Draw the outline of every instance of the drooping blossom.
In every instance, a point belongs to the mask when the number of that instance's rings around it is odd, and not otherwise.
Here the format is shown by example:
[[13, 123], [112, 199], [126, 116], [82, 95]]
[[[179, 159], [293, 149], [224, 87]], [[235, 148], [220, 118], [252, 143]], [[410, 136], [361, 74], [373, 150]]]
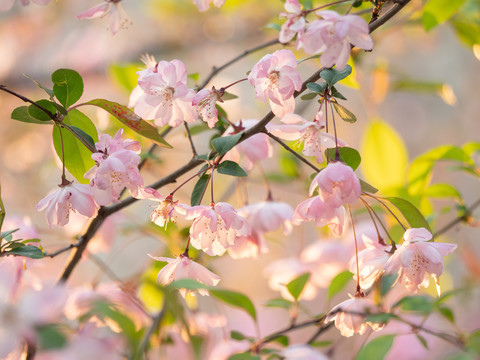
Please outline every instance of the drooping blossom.
[[312, 181], [309, 190], [309, 194], [312, 195], [317, 187], [319, 188], [319, 193], [325, 203], [332, 207], [339, 207], [345, 204], [350, 204], [354, 202], [359, 198], [361, 191], [360, 183], [352, 168], [340, 162], [331, 162], [323, 170], [318, 173]]
[[282, 24], [279, 36], [279, 42], [286, 44], [292, 40], [297, 33], [303, 33], [306, 24], [305, 19], [302, 13], [301, 5], [298, 0], [286, 0], [284, 7], [287, 12], [282, 12], [280, 15], [281, 18], [286, 18], [287, 20]]
[[185, 218], [188, 220], [194, 219], [190, 231], [190, 244], [197, 249], [202, 250], [210, 256], [217, 255], [222, 255], [228, 248], [234, 244], [237, 236], [246, 236], [251, 233], [251, 229], [245, 219], [239, 215], [235, 209], [229, 204], [224, 202], [220, 202], [209, 206], [197, 206], [187, 210]]
[[[237, 145], [227, 152], [223, 158], [223, 160], [230, 160], [239, 163], [242, 157], [244, 162], [242, 164], [247, 170], [251, 170], [256, 163], [273, 156], [273, 148], [267, 135], [262, 133], [257, 133]], [[222, 136], [230, 136], [250, 128], [254, 126], [258, 121], [254, 119], [250, 119], [246, 120], [241, 120], [240, 122], [229, 127]]]
[[[369, 325], [374, 331], [381, 330], [381, 324], [376, 323], [364, 322], [366, 316], [370, 313], [374, 313], [376, 310], [376, 306], [370, 299], [363, 297], [359, 297], [355, 296], [335, 306], [326, 316], [325, 323], [335, 321], [335, 326], [340, 332], [342, 336], [349, 337], [353, 336], [355, 333], [362, 334], [366, 331]], [[364, 316], [359, 314], [367, 314]]]
[[208, 89], [203, 89], [196, 93], [192, 100], [192, 105], [197, 107], [197, 111], [202, 119], [202, 120], [206, 122], [210, 128], [214, 127], [218, 120], [218, 111], [216, 107], [216, 102], [223, 102], [222, 97], [222, 92], [215, 89], [215, 87], [212, 87], [212, 90]]
[[95, 202], [93, 189], [89, 186], [84, 184], [74, 184], [76, 183], [66, 181], [65, 184], [61, 184], [58, 189], [50, 193], [37, 204], [37, 210], [40, 211], [46, 210], [46, 219], [51, 229], [53, 225], [64, 226], [69, 222], [70, 212], [71, 211], [77, 212], [87, 217], [91, 217], [94, 216], [97, 210], [97, 206]]
[[336, 208], [332, 207], [325, 203], [321, 196], [315, 196], [300, 203], [295, 210], [294, 219], [300, 221], [314, 221], [316, 226], [321, 227], [327, 225], [336, 235], [342, 235], [346, 220], [345, 217], [345, 208], [342, 206]]
[[247, 219], [248, 223], [256, 230], [264, 233], [274, 231], [281, 227], [285, 235], [288, 234], [292, 231], [292, 225], [294, 210], [288, 203], [267, 200], [242, 207], [239, 211], [240, 214]]
[[268, 253], [268, 247], [266, 242], [264, 238], [261, 233], [256, 230], [252, 228], [250, 234], [243, 236], [237, 236], [233, 245], [229, 246], [227, 250], [230, 257], [234, 259], [249, 258], [257, 258], [261, 254]]
[[247, 340], [241, 340], [241, 341], [230, 339], [225, 339], [216, 343], [210, 351], [206, 358], [208, 360], [225, 360], [229, 359], [232, 355], [244, 352], [250, 349], [250, 342]]
[[[303, 274], [309, 272], [307, 265], [295, 257], [290, 257], [275, 261], [267, 266], [264, 271], [264, 275], [269, 278], [268, 284], [271, 289], [275, 291], [280, 291], [281, 296], [285, 299], [293, 301], [294, 299], [288, 290], [286, 284]], [[300, 299], [311, 300], [317, 296], [317, 290], [311, 281], [309, 280], [300, 296]]]
[[329, 358], [325, 355], [321, 353], [311, 346], [304, 344], [296, 344], [294, 345], [290, 345], [283, 349], [280, 354], [284, 360], [328, 360]]
[[[210, 286], [215, 286], [220, 282], [220, 277], [201, 265], [193, 261], [187, 256], [181, 255], [177, 258], [155, 257], [148, 255], [158, 261], [166, 262], [169, 263], [161, 269], [157, 277], [157, 282], [165, 286], [171, 283], [175, 280], [186, 278], [194, 279], [203, 284]], [[190, 290], [183, 289], [178, 289], [184, 298]], [[198, 292], [202, 295], [209, 295], [208, 290], [204, 289], [199, 289]]]
[[306, 53], [312, 54], [322, 53], [320, 60], [323, 67], [332, 67], [336, 64], [338, 70], [343, 69], [346, 65], [350, 56], [351, 44], [361, 49], [370, 50], [373, 48], [373, 42], [369, 34], [369, 28], [365, 20], [358, 16], [354, 15], [340, 15], [334, 11], [328, 10], [317, 12], [323, 19], [316, 20], [309, 25], [301, 37], [299, 46], [303, 47]]
[[412, 228], [405, 231], [403, 243], [394, 253], [390, 258], [385, 266], [386, 273], [399, 273], [398, 282], [403, 283], [409, 291], [416, 292], [422, 287], [428, 287], [429, 283], [429, 273], [433, 276], [437, 284], [437, 291], [440, 292], [438, 281], [438, 277], [443, 273], [444, 267], [444, 261], [443, 257], [451, 253], [456, 249], [457, 245], [446, 243], [430, 242], [432, 235], [426, 228]]
[[[2, 0], [0, 3], [0, 12], [7, 11], [12, 7], [16, 0]], [[38, 5], [46, 5], [52, 0], [19, 0], [19, 1], [22, 6], [26, 6], [30, 4], [30, 1]]]
[[[335, 137], [332, 135], [324, 132], [325, 126], [325, 122], [323, 119], [323, 112], [319, 111], [313, 122], [310, 122], [299, 115], [295, 114], [287, 114], [279, 120], [286, 125], [278, 125], [270, 124], [266, 127], [270, 133], [282, 139], [290, 141], [297, 141], [296, 146], [299, 147], [303, 143], [303, 149], [302, 153], [306, 156], [315, 156], [317, 162], [322, 163], [324, 159], [323, 156], [325, 149], [335, 147]], [[338, 146], [346, 146], [346, 143], [337, 137], [337, 142]]]
[[190, 122], [197, 120], [197, 114], [192, 102], [195, 92], [187, 87], [187, 72], [184, 63], [176, 59], [171, 61], [160, 61], [153, 67], [148, 65], [147, 69], [138, 72], [138, 82], [140, 90], [133, 91], [130, 100], [130, 105], [134, 107], [134, 112], [138, 115], [145, 119], [153, 120], [157, 126], [163, 126], [167, 124], [173, 127], [177, 127], [185, 121]]
[[204, 12], [208, 10], [211, 3], [213, 2], [214, 5], [219, 8], [225, 3], [225, 0], [193, 0], [193, 2], [197, 7], [200, 12]]
[[101, 205], [107, 205], [112, 202], [117, 202], [123, 188], [128, 188], [132, 196], [137, 196], [139, 187], [143, 185], [143, 180], [139, 172], [138, 167], [140, 160], [138, 153], [140, 150], [140, 144], [136, 141], [130, 139], [122, 140], [123, 129], [120, 129], [113, 138], [107, 134], [103, 134], [95, 145], [97, 152], [92, 154], [92, 158], [97, 163], [83, 176], [90, 180], [90, 185], [94, 188], [96, 201]]
[[126, 29], [132, 22], [125, 11], [121, 3], [122, 0], [104, 0], [104, 2], [97, 5], [77, 15], [76, 18], [81, 20], [86, 19], [102, 18], [108, 15], [110, 20], [109, 29], [112, 35], [114, 35], [121, 29]]
[[276, 116], [281, 117], [288, 113], [294, 112], [295, 106], [294, 91], [300, 91], [302, 84], [301, 78], [296, 69], [297, 61], [292, 51], [284, 49], [266, 55], [258, 62], [254, 66], [248, 77], [250, 84], [255, 87], [256, 97], [260, 101], [265, 102], [269, 100], [272, 111]]

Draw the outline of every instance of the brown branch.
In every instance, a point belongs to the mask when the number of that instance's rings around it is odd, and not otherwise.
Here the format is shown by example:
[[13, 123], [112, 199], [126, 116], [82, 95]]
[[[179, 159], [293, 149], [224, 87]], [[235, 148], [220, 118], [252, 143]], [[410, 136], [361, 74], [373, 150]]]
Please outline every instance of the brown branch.
[[438, 236], [446, 232], [452, 228], [456, 225], [462, 222], [467, 222], [470, 216], [471, 216], [471, 212], [477, 208], [480, 204], [480, 199], [477, 199], [470, 207], [466, 208], [465, 213], [460, 216], [459, 216], [448, 223], [443, 227], [432, 235], [435, 237]]
[[57, 119], [56, 115], [52, 114], [49, 110], [38, 104], [32, 100], [9, 89], [4, 85], [0, 85], [0, 90], [2, 90], [8, 93], [17, 97], [25, 102], [31, 103], [33, 105], [48, 115], [52, 120], [56, 121]]

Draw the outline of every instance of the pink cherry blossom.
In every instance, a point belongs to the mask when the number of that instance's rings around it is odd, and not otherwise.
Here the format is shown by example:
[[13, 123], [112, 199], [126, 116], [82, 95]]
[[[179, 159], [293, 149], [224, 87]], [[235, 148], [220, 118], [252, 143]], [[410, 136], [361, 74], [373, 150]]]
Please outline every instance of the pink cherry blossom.
[[322, 53], [320, 60], [323, 67], [333, 67], [336, 63], [337, 69], [341, 70], [346, 66], [349, 57], [352, 44], [361, 49], [370, 50], [373, 48], [373, 42], [369, 34], [368, 24], [361, 17], [354, 15], [342, 15], [330, 10], [327, 10], [316, 13], [324, 18], [315, 21], [309, 25], [300, 40], [299, 46], [303, 47], [306, 53], [312, 54]]
[[107, 205], [112, 202], [117, 202], [122, 190], [127, 187], [133, 196], [137, 196], [139, 187], [143, 185], [143, 180], [139, 172], [138, 167], [140, 160], [138, 153], [140, 149], [139, 143], [130, 139], [124, 140], [122, 138], [123, 129], [120, 129], [113, 138], [107, 134], [101, 135], [99, 142], [95, 144], [97, 152], [92, 154], [92, 158], [97, 163], [83, 176], [90, 180], [90, 185], [94, 188], [96, 201], [101, 205]]
[[429, 283], [429, 273], [433, 276], [437, 284], [437, 289], [439, 292], [438, 281], [438, 277], [443, 273], [444, 267], [444, 261], [443, 257], [451, 253], [456, 249], [457, 245], [445, 243], [431, 242], [428, 240], [432, 239], [432, 235], [426, 228], [412, 228], [405, 231], [403, 243], [390, 258], [385, 266], [386, 273], [399, 273], [398, 282], [404, 284], [408, 291], [417, 292], [422, 287], [428, 287]]
[[[2, 0], [0, 3], [0, 12], [7, 11], [12, 7], [16, 0]], [[52, 0], [19, 0], [22, 6], [26, 6], [30, 4], [30, 1], [38, 5], [46, 5]]]
[[243, 207], [238, 211], [244, 217], [245, 217], [252, 228], [260, 232], [267, 232], [274, 231], [281, 227], [283, 230], [284, 234], [289, 234], [292, 229], [292, 225], [294, 210], [290, 205], [286, 203], [267, 200], [265, 201], [252, 204]]
[[325, 355], [319, 352], [311, 346], [304, 344], [296, 344], [294, 345], [290, 345], [283, 349], [280, 354], [284, 360], [328, 360], [329, 358]]
[[225, 3], [225, 0], [193, 0], [193, 2], [197, 7], [200, 12], [204, 12], [208, 10], [211, 3], [213, 2], [214, 5], [219, 8]]
[[230, 246], [234, 245], [235, 241], [238, 236], [246, 236], [251, 233], [251, 229], [245, 219], [239, 215], [230, 203], [220, 202], [209, 206], [199, 206], [193, 207], [186, 212], [186, 220], [194, 219], [190, 231], [190, 244], [197, 249], [200, 249], [209, 255], [222, 255]]
[[[157, 276], [157, 282], [165, 286], [171, 283], [175, 280], [186, 278], [194, 279], [203, 284], [210, 286], [215, 286], [220, 282], [220, 277], [201, 265], [193, 261], [187, 256], [181, 255], [177, 258], [155, 257], [148, 255], [156, 260], [169, 263], [164, 266]], [[209, 295], [208, 290], [204, 289], [199, 289], [198, 292], [202, 295]], [[184, 297], [189, 290], [184, 289], [180, 289], [180, 293]]]
[[206, 122], [210, 128], [213, 128], [218, 120], [218, 111], [216, 107], [216, 102], [223, 102], [222, 97], [222, 92], [218, 91], [213, 86], [212, 90], [208, 89], [202, 89], [193, 97], [192, 101], [192, 105], [197, 107], [197, 111], [202, 119], [202, 120]]
[[345, 224], [345, 208], [342, 206], [336, 208], [332, 207], [325, 203], [321, 196], [315, 196], [300, 203], [296, 208], [294, 218], [299, 221], [314, 221], [316, 226], [321, 227], [327, 225], [336, 235], [342, 235]]
[[[335, 147], [335, 137], [323, 131], [325, 128], [325, 122], [323, 119], [323, 112], [319, 112], [313, 122], [309, 122], [298, 114], [287, 114], [279, 120], [286, 125], [278, 125], [270, 124], [266, 127], [270, 133], [282, 139], [292, 141], [297, 140], [296, 144], [297, 148], [302, 144], [304, 145], [302, 153], [306, 156], [315, 156], [317, 162], [322, 163], [324, 159], [323, 156], [325, 149]], [[337, 142], [339, 146], [346, 146], [346, 143], [342, 140], [337, 138]]]
[[250, 349], [250, 343], [246, 340], [239, 341], [231, 339], [226, 339], [216, 343], [210, 351], [206, 359], [209, 360], [225, 360], [229, 359], [232, 355], [244, 352]]
[[334, 207], [338, 207], [344, 204], [350, 204], [358, 200], [361, 193], [360, 183], [352, 168], [340, 162], [334, 162], [328, 164], [323, 170], [318, 173], [311, 183], [309, 191], [311, 196], [318, 186], [320, 195], [327, 205]]
[[229, 246], [227, 250], [230, 257], [234, 259], [249, 258], [257, 258], [261, 254], [268, 253], [268, 247], [263, 235], [254, 229], [252, 229], [250, 234], [243, 236], [237, 236], [233, 245]]
[[279, 36], [279, 42], [283, 43], [287, 43], [291, 41], [298, 32], [302, 33], [305, 27], [306, 22], [304, 17], [302, 13], [301, 6], [298, 0], [286, 0], [284, 5], [286, 12], [282, 12], [280, 15], [281, 18], [285, 18], [287, 19], [284, 24], [282, 24]]
[[86, 19], [102, 18], [109, 14], [110, 22], [109, 28], [112, 35], [114, 35], [121, 29], [119, 28], [126, 29], [132, 23], [121, 4], [121, 0], [104, 0], [104, 2], [97, 5], [77, 15], [76, 18], [81, 20]]
[[250, 84], [255, 87], [256, 94], [256, 98], [263, 102], [269, 100], [272, 111], [276, 116], [281, 117], [288, 113], [292, 113], [295, 108], [295, 100], [293, 96], [295, 90], [300, 91], [302, 84], [301, 78], [296, 69], [297, 61], [292, 51], [284, 49], [266, 55], [254, 66], [248, 77]]
[[375, 304], [370, 300], [364, 297], [353, 297], [335, 306], [328, 314], [325, 320], [325, 323], [335, 321], [335, 326], [340, 332], [342, 336], [350, 337], [355, 333], [362, 334], [366, 331], [368, 326], [369, 326], [376, 331], [381, 329], [381, 325], [376, 323], [365, 323], [364, 321], [365, 317], [354, 313], [373, 313], [377, 310]]
[[139, 77], [138, 82], [140, 90], [133, 91], [130, 99], [130, 103], [134, 108], [135, 113], [145, 119], [154, 120], [157, 126], [163, 126], [167, 124], [173, 127], [177, 127], [185, 121], [192, 122], [197, 120], [197, 114], [192, 102], [195, 92], [187, 87], [187, 72], [185, 66], [182, 61], [176, 59], [171, 61], [159, 61], [154, 68], [150, 66], [146, 69], [138, 72]]
[[77, 212], [85, 216], [90, 217], [94, 216], [97, 210], [97, 206], [94, 199], [93, 189], [89, 186], [84, 184], [76, 184], [72, 182], [65, 185], [59, 185], [60, 188], [50, 193], [37, 204], [37, 210], [40, 211], [46, 210], [46, 219], [51, 229], [53, 225], [64, 226], [69, 222], [70, 212], [71, 211]]
[[[243, 162], [242, 164], [247, 170], [251, 170], [256, 163], [273, 156], [273, 148], [267, 135], [262, 133], [258, 133], [241, 142], [224, 155], [223, 160], [230, 160], [239, 163], [243, 154]], [[259, 121], [252, 119], [242, 120], [238, 123], [228, 128], [222, 136], [230, 136], [253, 126]]]

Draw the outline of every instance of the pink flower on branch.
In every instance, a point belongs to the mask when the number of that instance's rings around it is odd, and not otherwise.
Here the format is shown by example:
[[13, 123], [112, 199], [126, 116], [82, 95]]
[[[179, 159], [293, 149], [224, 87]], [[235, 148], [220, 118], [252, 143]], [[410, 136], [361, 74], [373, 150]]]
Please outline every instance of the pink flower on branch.
[[264, 201], [245, 206], [238, 211], [245, 217], [253, 229], [263, 233], [267, 232], [274, 231], [281, 227], [285, 234], [291, 233], [294, 210], [289, 204], [281, 202], [271, 201]]
[[141, 92], [137, 89], [132, 95], [130, 102], [134, 107], [135, 113], [145, 119], [154, 120], [157, 126], [163, 126], [167, 124], [173, 127], [177, 127], [185, 121], [192, 122], [197, 120], [197, 114], [192, 102], [195, 92], [187, 87], [187, 73], [184, 63], [176, 59], [169, 62], [165, 61], [161, 61], [153, 67], [149, 66], [148, 68], [137, 73], [139, 76], [138, 82]]
[[112, 35], [114, 35], [121, 29], [119, 28], [126, 29], [132, 23], [130, 19], [123, 8], [121, 4], [121, 0], [104, 0], [104, 2], [97, 5], [77, 15], [76, 18], [81, 20], [86, 19], [102, 18], [109, 14], [110, 21], [109, 28]]
[[309, 54], [313, 54], [322, 53], [320, 60], [323, 67], [332, 67], [336, 64], [338, 70], [343, 69], [346, 65], [350, 56], [351, 44], [361, 49], [370, 50], [373, 48], [373, 42], [369, 34], [368, 24], [361, 17], [354, 15], [342, 15], [330, 10], [327, 10], [316, 13], [324, 18], [315, 21], [309, 25], [300, 40], [299, 46], [304, 48], [305, 52]]
[[337, 207], [332, 207], [325, 203], [321, 196], [315, 196], [300, 203], [296, 208], [294, 218], [299, 221], [314, 221], [316, 226], [322, 227], [323, 226], [328, 225], [331, 230], [337, 235], [341, 235], [345, 226], [345, 209], [343, 206]]
[[200, 12], [204, 12], [208, 10], [211, 3], [213, 2], [214, 5], [219, 8], [225, 3], [225, 0], [193, 0], [193, 2], [197, 7]]
[[208, 126], [211, 128], [213, 128], [218, 120], [218, 111], [216, 107], [216, 101], [223, 102], [221, 98], [223, 94], [222, 91], [217, 91], [213, 86], [212, 90], [208, 89], [202, 89], [193, 97], [192, 101], [192, 105], [197, 107], [198, 112], [203, 121], [207, 122]]
[[288, 113], [292, 113], [295, 108], [295, 100], [293, 96], [295, 90], [300, 91], [302, 84], [301, 78], [296, 69], [297, 61], [294, 54], [290, 50], [282, 49], [266, 55], [254, 66], [248, 77], [249, 83], [255, 87], [256, 94], [256, 98], [263, 102], [269, 100], [272, 111], [276, 116], [281, 117]]
[[285, 18], [287, 19], [284, 24], [282, 24], [279, 36], [279, 42], [286, 44], [292, 40], [297, 33], [303, 33], [306, 24], [305, 19], [302, 13], [301, 6], [298, 0], [286, 0], [284, 7], [287, 12], [282, 12], [280, 15], [281, 18]]

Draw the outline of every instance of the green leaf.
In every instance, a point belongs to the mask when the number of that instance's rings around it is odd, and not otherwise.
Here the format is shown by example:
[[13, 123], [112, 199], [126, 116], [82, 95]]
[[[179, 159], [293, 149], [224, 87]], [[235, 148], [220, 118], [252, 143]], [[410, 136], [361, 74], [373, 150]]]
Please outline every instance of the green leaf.
[[395, 197], [387, 197], [386, 199], [394, 205], [402, 214], [408, 222], [412, 228], [425, 228], [429, 231], [432, 232], [431, 228], [425, 218], [417, 208], [412, 204], [408, 201], [404, 199]]
[[103, 99], [95, 99], [84, 104], [87, 104], [99, 107], [110, 113], [123, 124], [142, 136], [148, 138], [158, 145], [167, 148], [172, 148], [158, 133], [157, 129], [149, 123], [137, 115], [127, 107], [117, 103]]
[[364, 192], [374, 194], [378, 192], [378, 189], [377, 189], [368, 183], [364, 181], [361, 179], [359, 179], [361, 187], [361, 191]]
[[214, 289], [210, 288], [209, 290], [212, 295], [218, 299], [234, 307], [240, 308], [245, 311], [256, 321], [256, 311], [254, 306], [250, 299], [245, 295], [238, 292], [222, 289]]
[[70, 131], [76, 138], [80, 140], [81, 137], [83, 144], [87, 143], [89, 144], [91, 148], [95, 149], [95, 142], [91, 136], [81, 129], [75, 126], [70, 126], [66, 124], [64, 124], [66, 129]]
[[314, 99], [314, 98], [318, 96], [318, 94], [316, 93], [308, 93], [300, 97], [301, 99], [305, 101]]
[[83, 93], [84, 86], [82, 78], [79, 73], [73, 70], [69, 69], [60, 69], [55, 71], [52, 75], [53, 91], [56, 97], [63, 106], [67, 108], [72, 105], [79, 100]]
[[471, 19], [465, 16], [460, 16], [457, 14], [449, 21], [453, 26], [460, 41], [461, 41], [469, 47], [471, 47], [476, 44], [480, 44], [480, 25], [478, 24], [476, 19]]
[[239, 340], [239, 341], [248, 339], [249, 340], [253, 339], [250, 337], [248, 337], [241, 333], [237, 331], [231, 331], [230, 333], [230, 337], [235, 340]]
[[216, 170], [217, 169], [218, 173], [228, 175], [239, 177], [243, 177], [247, 176], [247, 173], [236, 163], [232, 161], [226, 160], [225, 160], [217, 166]]
[[310, 346], [315, 347], [326, 347], [332, 345], [333, 342], [331, 341], [316, 341], [312, 343], [310, 343]]
[[416, 312], [424, 314], [429, 314], [433, 309], [433, 299], [429, 297], [425, 296], [417, 295], [412, 296], [407, 296], [403, 298], [393, 305], [392, 308], [401, 307], [401, 309], [405, 311]]
[[336, 88], [332, 86], [331, 91], [332, 96], [336, 98], [342, 99], [343, 100], [347, 100], [347, 98], [340, 93]]
[[67, 343], [67, 339], [65, 335], [59, 330], [57, 325], [50, 325], [46, 326], [43, 326], [36, 329], [36, 334], [38, 338], [39, 347], [44, 350], [58, 349], [64, 347]]
[[397, 317], [396, 315], [389, 313], [381, 313], [377, 314], [373, 314], [366, 317], [364, 321], [366, 323], [386, 324], [388, 321]]
[[381, 276], [380, 285], [380, 291], [382, 298], [391, 290], [393, 285], [396, 281], [398, 276], [398, 274], [385, 274]]
[[268, 301], [264, 305], [264, 306], [271, 307], [278, 307], [286, 309], [288, 309], [292, 306], [292, 302], [288, 300], [281, 298], [275, 298], [277, 299], [272, 299]]
[[349, 123], [355, 123], [357, 120], [356, 116], [351, 112], [347, 109], [341, 105], [335, 102], [332, 102], [333, 105], [338, 115], [345, 121]]
[[16, 228], [16, 229], [5, 231], [0, 233], [0, 239], [4, 239], [10, 236], [11, 237], [10, 235], [18, 231], [19, 229], [20, 231], [20, 228]]
[[466, 343], [467, 348], [475, 353], [480, 355], [480, 330], [477, 330], [473, 332], [468, 336]]
[[435, 184], [431, 185], [425, 190], [424, 194], [425, 196], [438, 198], [451, 197], [458, 199], [461, 199], [461, 196], [457, 189], [453, 186], [449, 184], [446, 184], [442, 183], [440, 184]]
[[[36, 106], [32, 104], [28, 108], [28, 114], [32, 117], [38, 120], [43, 121], [51, 121], [52, 119], [47, 113], [40, 109]], [[55, 115], [57, 111], [55, 105], [54, 107], [53, 103], [47, 100], [40, 100], [35, 103], [42, 107], [49, 111], [53, 115]]]
[[343, 271], [337, 275], [333, 278], [328, 289], [328, 300], [332, 299], [335, 295], [342, 291], [348, 283], [353, 277], [353, 273], [349, 271]]
[[206, 174], [205, 174], [200, 177], [200, 178], [195, 185], [191, 196], [191, 206], [195, 206], [200, 204], [201, 200], [209, 181], [210, 175]]
[[190, 278], [185, 278], [174, 281], [168, 286], [177, 289], [197, 290], [200, 289], [209, 289], [210, 287], [195, 280]]
[[306, 87], [315, 93], [320, 94], [324, 92], [327, 87], [327, 83], [323, 82], [321, 83], [309, 82], [311, 83], [307, 83]]
[[281, 29], [281, 25], [276, 23], [269, 23], [264, 26], [265, 29], [271, 29], [275, 30], [279, 32]]
[[436, 307], [438, 308], [437, 309], [440, 313], [443, 316], [452, 323], [455, 323], [455, 317], [453, 311], [448, 307], [444, 305], [440, 305]]
[[283, 335], [281, 335], [273, 340], [273, 341], [278, 343], [286, 347], [287, 346], [289, 345], [289, 338], [287, 336]]
[[232, 136], [219, 137], [212, 140], [212, 145], [220, 156], [223, 155], [233, 148], [236, 145], [242, 134], [238, 133], [239, 134], [231, 135]]
[[378, 337], [371, 341], [363, 347], [359, 351], [354, 360], [383, 360], [392, 346], [395, 336], [396, 335], [387, 335]]
[[258, 355], [254, 355], [249, 352], [246, 352], [242, 353], [238, 353], [233, 355], [228, 358], [228, 360], [261, 360], [261, 357]]
[[422, 23], [426, 31], [428, 31], [452, 17], [460, 8], [464, 4], [466, 0], [429, 0], [425, 5], [423, 9], [422, 18]]
[[344, 69], [340, 70], [341, 71], [334, 69], [326, 69], [322, 71], [321, 70], [320, 77], [323, 79], [327, 82], [330, 87], [334, 85], [336, 83], [349, 76], [352, 72], [352, 68], [350, 65], [346, 65]]
[[23, 106], [15, 108], [11, 114], [11, 119], [15, 120], [28, 123], [41, 124], [43, 125], [48, 124], [53, 124], [53, 120], [47, 121], [41, 121], [31, 116], [30, 115], [28, 111], [29, 107], [30, 106]]
[[34, 82], [36, 86], [45, 91], [50, 98], [53, 99], [54, 95], [54, 94], [53, 90], [46, 88], [43, 86], [38, 82], [34, 79], [28, 75], [27, 74], [23, 74], [24, 76]]
[[408, 154], [404, 143], [402, 139], [391, 126], [385, 122], [380, 120], [369, 122], [363, 138], [360, 152], [362, 153], [362, 172], [367, 182], [372, 183], [384, 190], [403, 186], [405, 182], [405, 178], [408, 162]]
[[236, 99], [238, 98], [238, 96], [228, 92], [224, 92], [224, 95], [220, 98], [224, 101]]
[[[65, 129], [62, 129], [62, 136], [64, 141], [65, 165], [68, 171], [81, 183], [88, 183], [89, 181], [83, 177], [88, 170], [96, 164], [91, 157], [91, 151], [85, 147], [86, 146], [71, 133]], [[94, 142], [98, 142], [97, 130], [91, 120], [85, 115], [76, 109], [69, 110], [69, 115], [63, 121], [64, 124], [80, 129], [91, 137]], [[58, 126], [54, 126], [53, 131], [53, 136], [54, 146], [58, 156], [62, 160], [62, 151], [61, 140]]]
[[[340, 160], [344, 163], [349, 166], [355, 171], [361, 163], [361, 158], [359, 153], [356, 149], [348, 147], [338, 147], [338, 151], [340, 155]], [[335, 148], [329, 148], [325, 150], [325, 156], [331, 161], [335, 161], [335, 156], [336, 152]]]
[[289, 292], [297, 302], [306, 285], [309, 279], [311, 274], [310, 273], [306, 273], [301, 275], [289, 282], [286, 286]]
[[22, 245], [22, 246], [14, 248], [13, 250], [6, 252], [11, 255], [22, 256], [34, 259], [40, 259], [44, 258], [44, 255], [43, 251], [39, 248], [35, 246], [29, 245]]
[[419, 341], [425, 349], [429, 350], [428, 344], [425, 338], [422, 336], [418, 334], [416, 334], [416, 336]]

